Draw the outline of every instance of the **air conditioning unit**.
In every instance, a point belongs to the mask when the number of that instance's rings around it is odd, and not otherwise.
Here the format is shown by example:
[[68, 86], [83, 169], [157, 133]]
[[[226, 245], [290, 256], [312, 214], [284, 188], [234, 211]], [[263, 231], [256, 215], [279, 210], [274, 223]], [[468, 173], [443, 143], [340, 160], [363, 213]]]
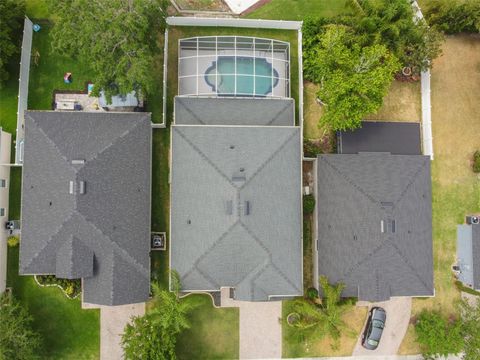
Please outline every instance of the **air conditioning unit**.
[[480, 217], [476, 216], [467, 216], [466, 219], [466, 223], [470, 225], [475, 225], [480, 224]]

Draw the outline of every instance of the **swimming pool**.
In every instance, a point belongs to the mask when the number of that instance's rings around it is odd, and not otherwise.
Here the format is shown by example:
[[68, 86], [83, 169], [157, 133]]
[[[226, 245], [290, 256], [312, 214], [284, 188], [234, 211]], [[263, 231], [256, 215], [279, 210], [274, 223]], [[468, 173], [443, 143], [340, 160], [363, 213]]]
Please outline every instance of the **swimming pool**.
[[265, 58], [258, 57], [224, 56], [218, 56], [216, 61], [213, 61], [211, 66], [205, 72], [205, 80], [212, 90], [220, 95], [265, 96], [271, 93], [273, 88], [279, 83], [279, 74]]

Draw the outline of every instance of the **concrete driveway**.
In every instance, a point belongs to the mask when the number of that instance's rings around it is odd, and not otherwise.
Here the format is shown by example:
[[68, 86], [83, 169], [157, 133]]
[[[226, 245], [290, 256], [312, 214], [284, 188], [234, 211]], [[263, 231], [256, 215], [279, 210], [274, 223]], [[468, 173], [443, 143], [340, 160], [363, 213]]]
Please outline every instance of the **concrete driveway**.
[[116, 360], [123, 359], [123, 349], [121, 345], [121, 337], [127, 323], [130, 322], [131, 317], [144, 315], [145, 311], [145, 303], [140, 303], [136, 304], [133, 304], [117, 306], [100, 306], [100, 360]]
[[280, 320], [282, 313], [282, 301], [258, 302], [235, 301], [229, 298], [229, 289], [221, 288], [221, 307], [239, 307], [240, 318], [239, 333], [239, 355], [240, 359], [279, 359], [282, 355], [282, 329]]
[[368, 355], [373, 356], [379, 356], [396, 355], [407, 330], [410, 319], [412, 299], [409, 297], [393, 297], [389, 301], [374, 303], [369, 303], [361, 302], [357, 303], [357, 306], [368, 306], [370, 310], [373, 307], [378, 306], [384, 308], [387, 314], [387, 319], [380, 343], [376, 350], [368, 350], [362, 347], [361, 342], [361, 334], [358, 340], [352, 355], [355, 356], [364, 356]]

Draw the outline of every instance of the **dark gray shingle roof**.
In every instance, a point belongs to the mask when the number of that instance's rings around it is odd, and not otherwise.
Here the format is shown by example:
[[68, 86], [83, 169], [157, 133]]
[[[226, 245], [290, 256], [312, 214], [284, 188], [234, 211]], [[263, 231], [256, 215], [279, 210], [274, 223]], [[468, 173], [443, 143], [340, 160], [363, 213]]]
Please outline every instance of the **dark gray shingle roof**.
[[205, 290], [218, 290], [222, 287], [235, 287], [235, 298], [239, 300], [268, 300], [269, 296], [302, 295], [301, 169], [300, 129], [296, 127], [241, 127], [191, 126], [177, 125], [172, 127], [171, 248], [171, 268], [179, 272], [184, 291]]
[[[22, 191], [22, 241], [20, 247], [20, 274], [54, 274], [72, 277], [84, 275], [84, 302], [105, 305], [118, 305], [145, 301], [149, 294], [150, 273], [149, 269], [151, 136], [150, 113], [105, 113], [30, 111], [25, 116], [26, 125]], [[93, 276], [87, 276], [92, 263], [93, 252]]]
[[421, 155], [420, 128], [420, 123], [394, 122], [380, 122], [364, 121], [361, 128], [350, 131], [343, 131], [338, 133], [338, 152], [344, 154], [356, 154], [360, 152], [388, 152], [392, 154], [403, 155]]
[[358, 296], [360, 300], [377, 301], [385, 300], [393, 296], [433, 296], [432, 230], [430, 161], [428, 157], [395, 155], [373, 153], [353, 155], [318, 155], [318, 193], [317, 197], [318, 219], [318, 256], [319, 274], [328, 276], [331, 282], [342, 282], [346, 283], [345, 296]]
[[295, 108], [293, 99], [275, 99], [215, 98], [186, 97], [177, 96], [175, 99], [175, 124], [192, 125], [258, 125], [293, 126]]

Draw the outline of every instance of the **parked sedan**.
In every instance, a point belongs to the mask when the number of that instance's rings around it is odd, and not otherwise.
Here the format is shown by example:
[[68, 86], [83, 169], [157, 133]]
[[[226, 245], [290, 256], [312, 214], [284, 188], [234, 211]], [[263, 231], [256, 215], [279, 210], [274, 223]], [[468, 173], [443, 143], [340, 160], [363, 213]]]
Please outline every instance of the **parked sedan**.
[[369, 318], [364, 332], [362, 336], [362, 346], [370, 350], [375, 350], [378, 346], [385, 326], [386, 318], [386, 313], [384, 309], [379, 307], [374, 307], [370, 312]]

